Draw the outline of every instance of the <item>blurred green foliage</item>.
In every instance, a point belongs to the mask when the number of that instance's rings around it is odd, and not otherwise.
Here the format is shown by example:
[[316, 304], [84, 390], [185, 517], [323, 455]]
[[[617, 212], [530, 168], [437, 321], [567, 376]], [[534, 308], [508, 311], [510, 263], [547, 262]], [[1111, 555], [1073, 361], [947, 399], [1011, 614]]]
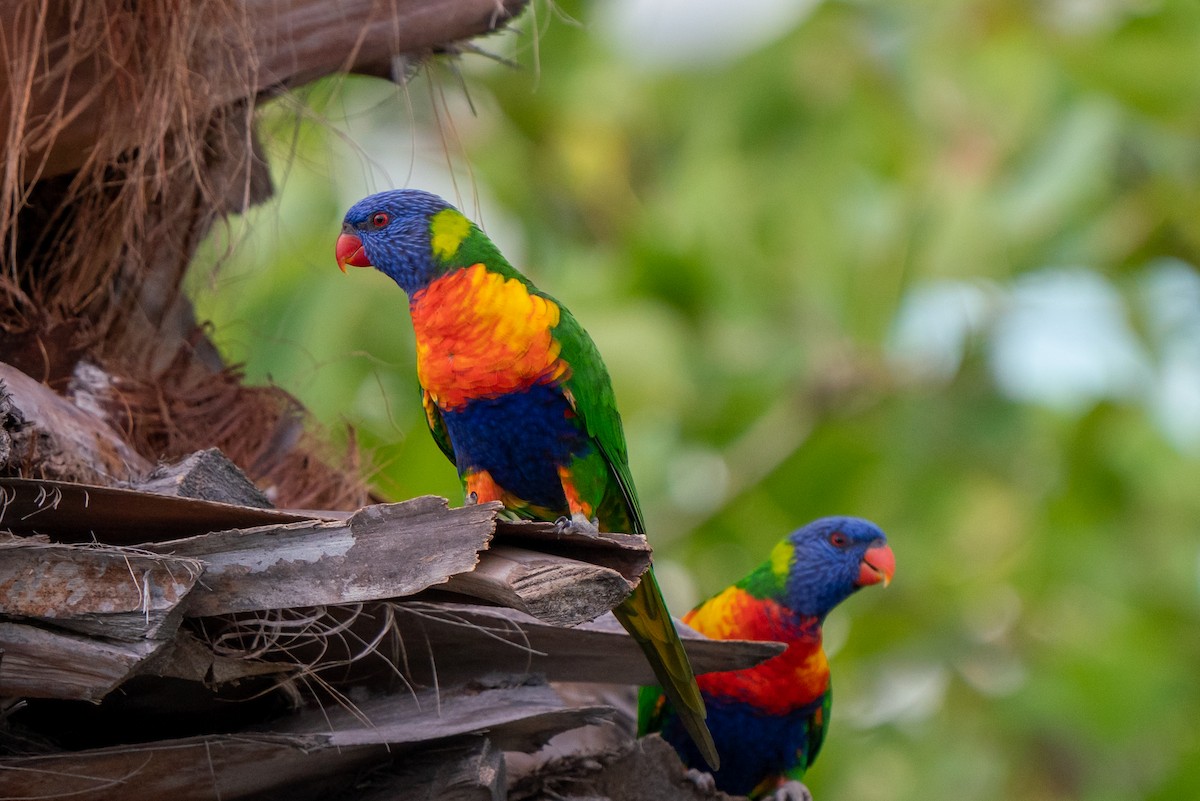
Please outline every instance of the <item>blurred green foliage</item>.
[[806, 17], [738, 53], [694, 48], [683, 62], [652, 58], [683, 17], [631, 36], [612, 20], [638, 3], [543, 5], [517, 23], [524, 32], [486, 41], [523, 65], [514, 71], [473, 55], [461, 60], [473, 114], [453, 70], [435, 63], [402, 88], [364, 79], [328, 81], [265, 108], [260, 122], [277, 171], [280, 200], [217, 232], [193, 276], [192, 294], [228, 357], [297, 394], [334, 433], [351, 423], [383, 493], [399, 498], [429, 491], [460, 498], [453, 471], [426, 435], [416, 392], [410, 329], [402, 292], [372, 270], [339, 275], [331, 254], [344, 208], [368, 191], [411, 184], [455, 198], [539, 284], [570, 306], [599, 344], [613, 376], [663, 583], [677, 611], [745, 574], [787, 531], [820, 514], [853, 513], [878, 521], [890, 534], [899, 562], [895, 584], [854, 597], [828, 621], [836, 695], [831, 736], [808, 781], [818, 800], [1200, 799], [1200, 276], [1200, 5], [1190, 0], [862, 0], [815, 3]]

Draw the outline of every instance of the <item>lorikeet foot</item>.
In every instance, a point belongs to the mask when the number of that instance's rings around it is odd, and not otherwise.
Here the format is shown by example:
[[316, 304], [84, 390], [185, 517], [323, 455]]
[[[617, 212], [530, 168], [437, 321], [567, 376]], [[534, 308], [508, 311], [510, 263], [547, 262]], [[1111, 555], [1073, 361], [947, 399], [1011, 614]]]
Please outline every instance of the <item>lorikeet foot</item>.
[[799, 781], [789, 780], [780, 785], [775, 791], [764, 797], [763, 801], [813, 801], [813, 797], [811, 793], [805, 785]]
[[[502, 520], [510, 522], [519, 522], [526, 519], [509, 508], [505, 507], [496, 512], [496, 518]], [[465, 495], [464, 502], [464, 506], [469, 506], [478, 505], [480, 501], [478, 493], [474, 492], [470, 492]]]
[[714, 795], [717, 790], [715, 778], [712, 773], [693, 768], [687, 770], [685, 777], [687, 781], [696, 787], [699, 792], [706, 795]]
[[559, 535], [568, 534], [578, 534], [586, 536], [598, 536], [600, 532], [596, 520], [590, 520], [580, 513], [574, 513], [570, 517], [562, 516], [555, 521], [556, 530]]

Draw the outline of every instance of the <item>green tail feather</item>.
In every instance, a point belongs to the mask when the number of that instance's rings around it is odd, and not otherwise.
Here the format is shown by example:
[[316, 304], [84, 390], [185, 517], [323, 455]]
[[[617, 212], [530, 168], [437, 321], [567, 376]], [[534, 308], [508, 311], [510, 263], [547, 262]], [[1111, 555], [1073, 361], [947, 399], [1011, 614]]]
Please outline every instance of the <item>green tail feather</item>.
[[705, 722], [707, 713], [688, 658], [672, 622], [652, 569], [645, 573], [634, 592], [613, 611], [617, 618], [642, 649], [667, 697], [676, 711], [681, 722], [712, 769], [719, 768], [719, 759], [713, 740]]

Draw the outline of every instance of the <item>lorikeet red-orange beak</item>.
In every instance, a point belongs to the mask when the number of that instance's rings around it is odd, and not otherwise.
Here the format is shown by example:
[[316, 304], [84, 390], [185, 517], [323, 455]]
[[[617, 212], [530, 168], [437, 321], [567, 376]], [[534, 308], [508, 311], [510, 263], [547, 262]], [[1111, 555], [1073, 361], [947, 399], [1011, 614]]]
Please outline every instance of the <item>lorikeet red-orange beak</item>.
[[366, 256], [361, 239], [353, 233], [342, 233], [339, 237], [336, 244], [336, 255], [339, 268], [344, 272], [347, 265], [362, 267], [368, 267], [373, 266]]
[[881, 544], [870, 548], [866, 551], [860, 564], [860, 570], [857, 584], [861, 586], [867, 586], [882, 581], [886, 588], [894, 575], [895, 565], [895, 557], [891, 548], [885, 544]]

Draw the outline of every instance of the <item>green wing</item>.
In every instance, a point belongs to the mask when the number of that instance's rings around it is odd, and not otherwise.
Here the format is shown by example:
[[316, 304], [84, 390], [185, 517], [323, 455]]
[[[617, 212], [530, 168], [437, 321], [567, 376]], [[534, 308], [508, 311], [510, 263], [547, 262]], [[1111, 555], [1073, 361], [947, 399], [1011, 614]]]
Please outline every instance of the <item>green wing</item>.
[[552, 333], [560, 347], [560, 356], [572, 370], [564, 386], [589, 436], [603, 457], [611, 482], [605, 482], [605, 492], [597, 504], [597, 512], [602, 523], [608, 523], [608, 529], [645, 536], [643, 518], [629, 468], [626, 443], [609, 376], [594, 342], [570, 312], [560, 305], [560, 322]]
[[661, 730], [664, 721], [665, 699], [662, 688], [656, 685], [640, 687], [637, 695], [638, 721], [637, 733], [639, 737]]
[[440, 410], [428, 392], [421, 388], [422, 405], [425, 413], [426, 421], [432, 436], [439, 447], [451, 462], [456, 463], [452, 445]]
[[807, 721], [807, 737], [805, 743], [797, 752], [795, 765], [784, 773], [786, 778], [802, 782], [808, 768], [813, 764], [823, 744], [829, 725], [832, 702], [832, 696], [831, 689], [827, 689], [822, 701], [821, 706]]
[[828, 687], [824, 696], [819, 719], [815, 716], [810, 721], [807, 742], [807, 752], [805, 760], [805, 767], [811, 766], [821, 749], [829, 726], [832, 703], [832, 694], [831, 687]]

